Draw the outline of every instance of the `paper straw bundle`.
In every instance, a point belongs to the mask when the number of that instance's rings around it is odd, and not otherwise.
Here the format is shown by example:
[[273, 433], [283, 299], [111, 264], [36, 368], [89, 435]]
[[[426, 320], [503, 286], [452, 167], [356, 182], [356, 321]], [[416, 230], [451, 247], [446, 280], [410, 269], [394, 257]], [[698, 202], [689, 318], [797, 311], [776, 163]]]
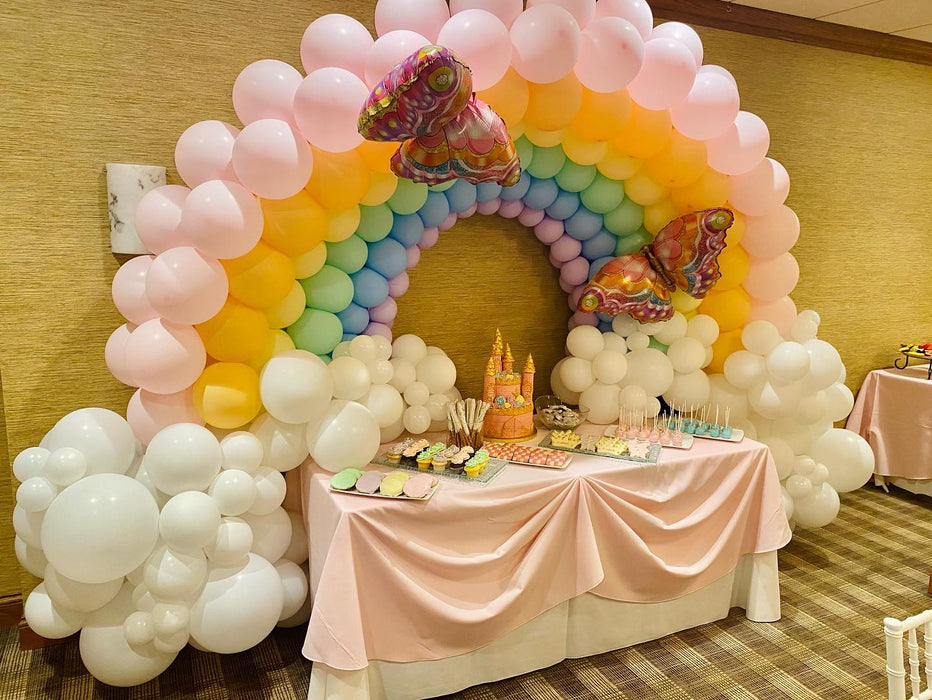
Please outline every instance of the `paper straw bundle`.
[[447, 403], [447, 414], [448, 430], [450, 435], [449, 441], [460, 448], [468, 446], [478, 449], [482, 443], [482, 429], [485, 416], [492, 404], [471, 398], [463, 400]]

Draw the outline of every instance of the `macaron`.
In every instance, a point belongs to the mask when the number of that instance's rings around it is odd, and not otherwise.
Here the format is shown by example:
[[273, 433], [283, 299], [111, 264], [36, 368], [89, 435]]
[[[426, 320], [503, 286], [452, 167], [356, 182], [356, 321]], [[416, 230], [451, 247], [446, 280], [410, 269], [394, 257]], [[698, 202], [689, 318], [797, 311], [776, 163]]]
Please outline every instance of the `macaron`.
[[355, 468], [347, 468], [333, 475], [330, 480], [330, 485], [333, 489], [340, 490], [347, 490], [352, 489], [362, 474], [362, 470]]

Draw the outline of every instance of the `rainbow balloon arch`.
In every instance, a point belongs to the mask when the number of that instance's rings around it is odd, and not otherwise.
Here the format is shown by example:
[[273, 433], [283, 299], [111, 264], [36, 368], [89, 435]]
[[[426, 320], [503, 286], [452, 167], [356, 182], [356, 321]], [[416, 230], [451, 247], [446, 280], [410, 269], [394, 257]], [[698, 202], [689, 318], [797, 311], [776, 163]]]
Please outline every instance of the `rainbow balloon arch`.
[[[873, 455], [860, 437], [832, 427], [853, 405], [838, 352], [817, 337], [818, 314], [798, 311], [789, 296], [799, 277], [791, 250], [799, 235], [799, 220], [785, 204], [790, 180], [781, 164], [767, 156], [769, 132], [759, 116], [740, 110], [737, 83], [724, 67], [703, 64], [702, 42], [692, 28], [674, 21], [654, 26], [650, 7], [639, 0], [515, 0], [378, 0], [375, 17], [378, 39], [352, 17], [332, 13], [310, 23], [300, 44], [304, 75], [284, 62], [263, 59], [244, 68], [232, 87], [232, 102], [243, 129], [218, 121], [198, 122], [179, 136], [174, 159], [184, 185], [165, 185], [145, 195], [136, 212], [137, 232], [150, 252], [122, 265], [113, 281], [113, 302], [128, 322], [113, 332], [106, 346], [106, 362], [116, 379], [137, 388], [123, 418], [105, 409], [82, 409], [62, 418], [42, 441], [17, 456], [16, 553], [25, 568], [45, 580], [26, 600], [26, 618], [39, 635], [60, 638], [81, 630], [81, 656], [92, 675], [111, 685], [135, 685], [159, 675], [189, 641], [209, 651], [232, 654], [257, 644], [277, 625], [301, 625], [309, 614], [306, 534], [299, 514], [284, 512], [285, 473], [311, 458], [327, 470], [372, 460], [381, 442], [442, 424], [446, 402], [456, 398], [454, 363], [414, 335], [391, 339], [398, 299], [409, 289], [407, 270], [462, 217], [495, 214], [522, 222], [548, 249], [572, 310], [567, 355], [550, 377], [556, 393], [617, 419], [619, 407], [657, 414], [660, 396], [678, 405], [728, 405], [746, 434], [770, 445], [782, 481], [787, 512], [799, 526], [822, 527], [838, 514], [838, 492], [860, 487], [873, 471]], [[444, 45], [469, 65], [477, 96], [504, 117], [524, 171], [514, 186], [456, 180], [430, 187], [394, 176], [389, 161], [398, 144], [363, 141], [356, 120], [370, 91], [394, 65], [426, 44]], [[703, 301], [676, 292], [673, 320], [650, 325], [575, 311], [584, 286], [609, 259], [641, 249], [670, 220], [685, 213], [722, 205], [736, 213], [720, 263], [722, 278]]]

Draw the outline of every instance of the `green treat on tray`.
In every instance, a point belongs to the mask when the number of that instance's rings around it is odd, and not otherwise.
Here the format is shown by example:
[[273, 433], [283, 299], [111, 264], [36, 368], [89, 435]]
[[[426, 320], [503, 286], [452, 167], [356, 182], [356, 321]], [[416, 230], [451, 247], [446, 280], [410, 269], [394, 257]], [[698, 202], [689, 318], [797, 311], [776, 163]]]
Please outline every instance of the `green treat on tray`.
[[333, 475], [330, 480], [330, 485], [333, 489], [340, 490], [349, 490], [353, 488], [363, 472], [359, 469], [355, 468], [347, 468]]

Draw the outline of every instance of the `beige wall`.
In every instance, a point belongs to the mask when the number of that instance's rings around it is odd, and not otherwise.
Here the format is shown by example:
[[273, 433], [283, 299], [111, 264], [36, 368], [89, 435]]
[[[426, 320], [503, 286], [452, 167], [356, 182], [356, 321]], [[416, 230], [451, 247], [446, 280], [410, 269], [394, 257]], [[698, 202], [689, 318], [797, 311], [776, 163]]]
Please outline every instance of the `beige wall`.
[[[114, 161], [171, 165], [175, 139], [190, 124], [209, 117], [233, 121], [230, 90], [238, 71], [256, 59], [272, 57], [300, 66], [297, 46], [305, 26], [317, 16], [349, 8], [370, 27], [374, 0], [355, 3], [293, 0], [184, 2], [12, 0], [0, 6], [0, 272], [0, 359], [10, 454], [36, 443], [61, 415], [76, 408], [95, 405], [122, 411], [131, 392], [110, 376], [103, 362], [103, 344], [121, 320], [109, 300], [109, 285], [118, 263], [109, 252], [104, 163]], [[932, 339], [928, 300], [932, 297], [932, 237], [929, 232], [932, 180], [932, 68], [701, 28], [707, 62], [726, 65], [738, 79], [743, 107], [760, 115], [771, 128], [771, 154], [786, 166], [793, 182], [789, 202], [802, 220], [802, 238], [795, 250], [803, 273], [794, 297], [801, 308], [816, 308], [823, 317], [822, 336], [841, 350], [854, 389], [870, 368], [891, 363], [897, 342]], [[543, 248], [515, 222], [476, 216], [443, 236], [412, 274], [412, 291], [402, 299], [397, 330], [416, 331], [450, 351], [459, 362], [464, 390], [478, 387], [481, 358], [495, 325], [508, 334], [518, 357], [533, 350], [543, 384], [561, 351], [568, 311]], [[6, 462], [0, 457], [0, 595], [17, 592]]]

